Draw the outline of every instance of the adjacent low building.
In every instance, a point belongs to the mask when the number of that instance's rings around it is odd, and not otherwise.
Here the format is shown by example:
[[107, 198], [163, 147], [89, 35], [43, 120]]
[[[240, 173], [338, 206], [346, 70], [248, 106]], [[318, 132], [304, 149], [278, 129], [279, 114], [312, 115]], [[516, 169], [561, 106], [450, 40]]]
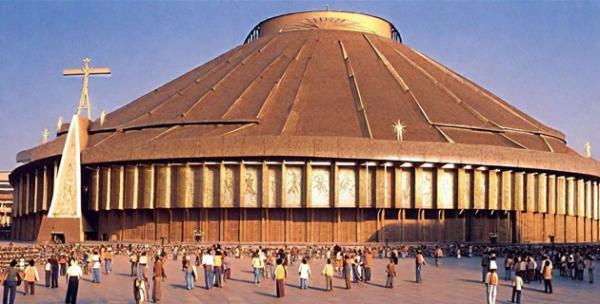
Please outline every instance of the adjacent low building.
[[[67, 240], [92, 239], [127, 241], [194, 241], [194, 230], [202, 230], [203, 241], [239, 243], [324, 243], [486, 241], [494, 233], [500, 242], [547, 243], [552, 235], [558, 243], [599, 241], [599, 201], [600, 163], [569, 148], [564, 134], [545, 125], [476, 84], [402, 42], [400, 33], [390, 22], [378, 17], [348, 12], [314, 11], [288, 14], [267, 19], [256, 26], [241, 45], [93, 122], [80, 117], [60, 127], [55, 140], [17, 154], [18, 161], [24, 163], [10, 174], [16, 197], [13, 238], [25, 240], [47, 240], [51, 234], [67, 234]], [[81, 190], [80, 214], [60, 207], [55, 216], [80, 220], [43, 224], [52, 217], [51, 202], [62, 153], [68, 149], [71, 133], [80, 145], [80, 181], [71, 176], [60, 183]], [[77, 201], [67, 196], [56, 201]]]

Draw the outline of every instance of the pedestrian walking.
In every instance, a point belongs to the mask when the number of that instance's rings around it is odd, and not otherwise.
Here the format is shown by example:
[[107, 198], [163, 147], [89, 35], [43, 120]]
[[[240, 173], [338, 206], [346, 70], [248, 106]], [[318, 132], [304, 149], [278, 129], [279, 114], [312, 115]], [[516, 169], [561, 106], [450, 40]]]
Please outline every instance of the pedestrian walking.
[[334, 268], [332, 264], [331, 263], [331, 259], [329, 258], [328, 257], [327, 262], [322, 271], [323, 276], [324, 274], [326, 284], [326, 288], [325, 289], [330, 292], [333, 291], [333, 280]]
[[421, 275], [423, 266], [427, 265], [426, 264], [426, 262], [423, 256], [421, 249], [420, 248], [417, 252], [415, 259], [416, 271], [416, 283], [422, 283], [422, 277]]
[[51, 269], [52, 271], [52, 266], [50, 262], [50, 259], [48, 259], [44, 267], [45, 273], [45, 285], [48, 289], [50, 286], [52, 278], [52, 274]]
[[[227, 252], [228, 251], [224, 251], [223, 254], [223, 284], [228, 280], [231, 278], [231, 258]], [[274, 280], [274, 274], [272, 277], [273, 277]]]
[[588, 280], [590, 284], [593, 284], [594, 282], [594, 260], [592, 256], [588, 254], [585, 260], [585, 264], [588, 274]]
[[210, 251], [206, 251], [204, 255], [202, 257], [202, 265], [204, 269], [205, 281], [205, 285], [207, 290], [209, 290], [213, 288], [214, 269], [214, 257], [211, 253]]
[[549, 262], [547, 260], [546, 262], [543, 269], [544, 288], [544, 292], [551, 293], [549, 294], [553, 293], [552, 284], [552, 269]]
[[21, 284], [21, 276], [17, 268], [17, 260], [13, 259], [3, 273], [1, 277], [2, 285], [4, 286], [3, 295], [3, 304], [14, 304], [15, 302], [17, 286]]
[[280, 257], [276, 261], [277, 266], [276, 266], [275, 270], [276, 290], [276, 295], [279, 299], [280, 298], [285, 296], [285, 280], [287, 276], [287, 272], [284, 266], [282, 265], [283, 261]]
[[262, 259], [260, 259], [258, 252], [255, 252], [253, 256], [251, 261], [251, 265], [253, 269], [254, 279], [254, 283], [255, 285], [260, 283], [261, 282], [262, 272], [264, 265]]
[[523, 280], [519, 274], [514, 275], [513, 284], [513, 289], [512, 293], [511, 302], [514, 303], [520, 304], [521, 294], [522, 289], [523, 285]]
[[298, 270], [300, 281], [300, 289], [307, 289], [308, 287], [308, 281], [310, 277], [311, 273], [310, 267], [307, 263], [307, 262], [306, 258], [303, 258], [301, 263], [299, 266]]
[[28, 266], [25, 268], [24, 273], [24, 294], [27, 296], [28, 292], [32, 295], [36, 294], [35, 293], [35, 284], [39, 279], [38, 271], [37, 270], [35, 266], [35, 263], [33, 259], [32, 259], [28, 262]]
[[387, 276], [385, 288], [393, 288], [393, 282], [394, 278], [396, 275], [395, 264], [393, 259], [390, 259], [390, 260], [386, 267], [386, 274]]
[[162, 282], [167, 278], [166, 274], [164, 270], [163, 261], [164, 255], [156, 256], [154, 265], [152, 294], [154, 303], [160, 303], [162, 296]]
[[78, 291], [79, 281], [81, 277], [83, 272], [81, 267], [80, 267], [75, 259], [71, 259], [68, 268], [66, 272], [67, 277], [68, 285], [66, 296], [65, 303], [72, 304], [76, 304]]
[[51, 288], [58, 288], [58, 284], [59, 270], [60, 268], [58, 260], [55, 256], [53, 256], [50, 261], [51, 265], [52, 279], [51, 284]]
[[93, 262], [92, 269], [92, 282], [95, 283], [99, 284], [100, 282], [100, 276], [101, 260], [100, 256], [97, 251], [94, 251], [92, 258], [92, 264]]
[[219, 249], [213, 254], [214, 262], [214, 278], [215, 286], [220, 288], [224, 287], [222, 285], [222, 274], [223, 270], [222, 265], [222, 254], [220, 249]]
[[343, 276], [345, 280], [346, 288], [346, 289], [350, 289], [351, 288], [351, 284], [352, 272], [353, 272], [352, 267], [352, 259], [350, 259], [348, 255], [344, 255], [343, 268]]
[[497, 267], [492, 266], [486, 276], [485, 283], [487, 295], [487, 304], [495, 304], [496, 302], [497, 290], [498, 282]]

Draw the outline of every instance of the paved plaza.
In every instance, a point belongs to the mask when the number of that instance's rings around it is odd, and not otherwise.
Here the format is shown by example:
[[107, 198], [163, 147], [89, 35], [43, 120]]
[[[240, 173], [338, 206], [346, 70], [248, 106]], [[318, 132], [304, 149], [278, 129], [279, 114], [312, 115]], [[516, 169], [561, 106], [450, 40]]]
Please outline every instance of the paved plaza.
[[[199, 268], [201, 281], [196, 281], [196, 288], [190, 291], [184, 289], [184, 280], [180, 261], [168, 260], [166, 264], [167, 279], [163, 285], [163, 303], [379, 303], [388, 303], [392, 300], [396, 303], [485, 303], [484, 285], [480, 283], [481, 276], [479, 264], [480, 258], [463, 259], [447, 258], [443, 259], [440, 268], [433, 267], [433, 260], [429, 260], [423, 274], [423, 284], [414, 284], [414, 267], [412, 258], [399, 261], [394, 289], [384, 289], [385, 276], [384, 272], [385, 260], [376, 259], [373, 271], [373, 283], [353, 285], [351, 290], [344, 290], [344, 281], [337, 276], [334, 280], [334, 293], [324, 292], [325, 283], [321, 272], [324, 260], [312, 260], [310, 264], [313, 275], [310, 281], [308, 290], [300, 291], [297, 269], [298, 263], [288, 268], [288, 278], [286, 282], [286, 298], [276, 299], [274, 282], [266, 279], [257, 286], [253, 284], [249, 258], [233, 259], [232, 279], [221, 289], [217, 288], [210, 291], [204, 289], [203, 274]], [[91, 284], [91, 276], [86, 276], [80, 283], [78, 303], [134, 303], [132, 293], [133, 280], [129, 275], [129, 262], [125, 256], [116, 256], [111, 275], [102, 275], [101, 284]], [[557, 277], [559, 272], [555, 271], [554, 294], [543, 294], [543, 284], [537, 283], [526, 285], [523, 292], [522, 303], [597, 303], [600, 293], [598, 285]], [[17, 298], [17, 303], [63, 303], [66, 289], [64, 277], [60, 278], [58, 290], [43, 287], [44, 274], [40, 266], [40, 279], [34, 296], [23, 296], [21, 286]], [[511, 286], [509, 282], [502, 281], [499, 287], [497, 303], [510, 303]], [[500, 269], [500, 278], [505, 274]]]

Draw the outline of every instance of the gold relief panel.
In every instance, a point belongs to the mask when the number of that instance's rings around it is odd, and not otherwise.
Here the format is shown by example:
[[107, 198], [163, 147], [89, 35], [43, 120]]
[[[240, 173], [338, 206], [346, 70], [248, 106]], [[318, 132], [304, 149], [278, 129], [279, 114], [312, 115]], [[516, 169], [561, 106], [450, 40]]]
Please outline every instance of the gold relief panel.
[[593, 208], [592, 208], [594, 215], [594, 220], [598, 220], [599, 217], [600, 219], [600, 199], [598, 191], [598, 183], [594, 182], [594, 184], [592, 192], [592, 202]]
[[155, 208], [170, 208], [170, 204], [171, 196], [170, 192], [171, 182], [171, 170], [170, 166], [166, 165], [156, 165], [156, 197]]
[[303, 168], [298, 166], [287, 166], [286, 169], [286, 183], [285, 187], [286, 201], [286, 207], [302, 207], [302, 192]]
[[585, 182], [585, 216], [588, 218], [592, 218], [592, 187], [591, 180], [590, 182], [589, 180]]
[[219, 170], [219, 166], [215, 165], [207, 165], [206, 169], [205, 192], [204, 203], [204, 207], [219, 207], [219, 182], [220, 177]]
[[428, 209], [433, 209], [433, 171], [432, 169], [423, 169], [421, 177], [421, 186], [422, 204], [421, 208]]
[[565, 177], [560, 176], [562, 177], [557, 177], [557, 187], [556, 191], [557, 195], [556, 197], [557, 203], [557, 214], [562, 215], [566, 214], [566, 200], [567, 202], [566, 195], [567, 192], [566, 187], [566, 182]]
[[400, 208], [412, 208], [413, 194], [413, 185], [414, 173], [413, 168], [403, 168], [401, 172], [401, 199]]
[[124, 197], [124, 209], [137, 209], [137, 167], [129, 165], [125, 166]]
[[243, 195], [244, 207], [253, 208], [259, 207], [259, 182], [261, 179], [261, 168], [257, 166], [246, 166], [244, 171], [243, 184], [242, 182], [243, 187], [242, 194]]
[[385, 200], [384, 203], [385, 208], [391, 208], [393, 205], [394, 182], [394, 167], [384, 167], [384, 196]]
[[89, 199], [90, 205], [89, 206], [90, 210], [97, 211], [99, 210], [99, 182], [100, 178], [99, 174], [99, 170], [98, 168], [94, 168], [91, 172], [90, 177], [89, 195]]
[[223, 207], [230, 207], [239, 206], [238, 201], [239, 203], [239, 198], [236, 190], [236, 186], [239, 185], [238, 172], [238, 168], [234, 166], [225, 166], [224, 172], [223, 185]]
[[546, 174], [539, 174], [538, 181], [537, 185], [538, 193], [537, 197], [538, 205], [537, 211], [541, 213], [546, 213], [548, 208], [547, 187], [547, 178]]
[[577, 204], [576, 208], [577, 216], [582, 217], [586, 216], [585, 215], [585, 191], [584, 180], [579, 178], [576, 182], [576, 195]]
[[266, 203], [266, 207], [272, 208], [277, 207], [281, 207], [282, 187], [281, 188], [282, 175], [281, 166], [268, 166], [268, 199]]
[[568, 177], [570, 178], [567, 178], [567, 215], [568, 215], [572, 216], [576, 214], [576, 187], [574, 179], [572, 177]]
[[192, 201], [194, 181], [191, 172], [191, 167], [184, 165], [174, 165], [172, 168], [172, 189], [176, 189], [176, 193], [173, 193], [172, 198], [172, 207], [179, 208], [188, 208], [192, 206]]
[[338, 206], [344, 208], [354, 208], [357, 206], [356, 189], [356, 171], [354, 167], [339, 167], [338, 171], [339, 173], [338, 183], [339, 199]]
[[139, 169], [139, 177], [138, 177], [140, 181], [139, 186], [139, 190], [138, 205], [145, 209], [153, 209], [155, 200], [154, 193], [155, 186], [154, 179], [155, 181], [154, 167], [150, 165], [142, 165]]
[[202, 207], [202, 193], [203, 195], [202, 186], [203, 182], [202, 177], [203, 171], [201, 165], [190, 165], [190, 172], [191, 176], [190, 180], [191, 186], [191, 197], [192, 201], [191, 203], [191, 207], [196, 208]]
[[452, 170], [443, 170], [442, 175], [441, 173], [440, 189], [438, 189], [438, 194], [440, 197], [438, 200], [439, 204], [436, 208], [443, 209], [450, 209], [454, 208], [456, 204], [455, 201], [456, 194], [455, 191], [457, 180], [457, 175], [456, 171]]
[[553, 175], [549, 175], [547, 181], [547, 198], [548, 202], [547, 211], [550, 214], [555, 214], [556, 212], [556, 177]]
[[99, 192], [100, 210], [109, 210], [110, 194], [110, 168], [108, 167], [103, 167], [101, 168], [100, 169], [100, 190]]
[[326, 166], [322, 166], [318, 167], [312, 167], [311, 194], [311, 200], [312, 206], [317, 208], [322, 207], [326, 208], [331, 206], [330, 191], [330, 167]]
[[474, 173], [474, 209], [486, 209], [486, 186], [488, 178], [487, 172], [479, 170], [475, 170]]

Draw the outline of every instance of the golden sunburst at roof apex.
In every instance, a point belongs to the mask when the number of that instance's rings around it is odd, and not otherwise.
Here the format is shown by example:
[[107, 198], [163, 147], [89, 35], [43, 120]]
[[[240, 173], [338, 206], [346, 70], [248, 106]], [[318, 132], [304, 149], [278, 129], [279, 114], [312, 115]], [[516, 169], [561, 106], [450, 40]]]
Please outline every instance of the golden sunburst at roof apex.
[[253, 41], [259, 38], [282, 32], [305, 30], [340, 30], [361, 32], [374, 34], [401, 42], [401, 35], [392, 23], [382, 18], [366, 14], [352, 12], [324, 10], [325, 11], [308, 11], [285, 14], [269, 18], [261, 22], [253, 28], [246, 38], [245, 43]]

